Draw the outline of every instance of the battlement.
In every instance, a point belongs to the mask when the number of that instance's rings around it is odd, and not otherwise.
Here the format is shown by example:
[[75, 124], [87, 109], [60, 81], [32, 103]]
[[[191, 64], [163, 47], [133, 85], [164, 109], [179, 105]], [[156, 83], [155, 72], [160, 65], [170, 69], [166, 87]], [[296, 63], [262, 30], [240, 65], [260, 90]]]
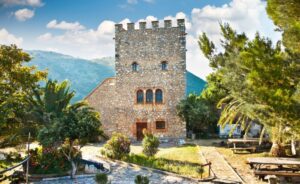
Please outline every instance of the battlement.
[[[163, 27], [159, 27], [159, 21], [152, 21], [151, 23], [152, 27], [149, 29], [159, 29], [172, 28], [172, 21], [170, 20], [164, 20], [164, 25]], [[135, 29], [135, 23], [127, 23], [127, 31], [138, 30], [145, 30], [146, 28], [146, 22], [139, 22], [139, 26], [138, 29]], [[184, 32], [185, 28], [185, 19], [177, 19], [177, 26], [175, 27], [181, 28]], [[123, 26], [123, 24], [115, 24], [115, 32], [126, 31], [126, 30]]]

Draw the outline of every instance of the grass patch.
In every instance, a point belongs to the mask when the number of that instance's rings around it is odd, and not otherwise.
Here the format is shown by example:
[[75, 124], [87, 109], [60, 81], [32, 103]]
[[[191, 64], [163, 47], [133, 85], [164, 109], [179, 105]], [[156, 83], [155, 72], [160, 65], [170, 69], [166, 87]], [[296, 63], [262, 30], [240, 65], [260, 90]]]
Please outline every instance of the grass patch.
[[19, 162], [8, 160], [0, 160], [0, 171], [3, 170], [4, 170], [18, 163]]
[[[189, 176], [187, 177], [201, 178], [201, 171], [205, 172], [201, 166], [201, 162], [199, 154], [199, 147], [194, 145], [185, 145], [185, 146], [166, 148], [159, 148], [159, 152], [153, 157], [148, 157], [140, 153], [134, 152], [136, 153], [131, 153], [128, 157], [124, 159], [124, 161], [132, 163], [143, 166], [162, 170], [176, 173], [182, 175]], [[202, 177], [206, 177], [206, 173], [202, 173]], [[137, 149], [133, 149], [136, 151]]]

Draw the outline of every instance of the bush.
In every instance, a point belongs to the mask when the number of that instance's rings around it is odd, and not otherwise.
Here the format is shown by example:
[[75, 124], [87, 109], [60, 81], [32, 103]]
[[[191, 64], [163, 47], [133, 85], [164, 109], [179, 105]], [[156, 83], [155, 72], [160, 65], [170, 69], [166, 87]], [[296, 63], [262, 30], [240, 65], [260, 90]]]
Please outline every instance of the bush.
[[143, 149], [143, 153], [147, 156], [154, 156], [158, 151], [159, 143], [159, 139], [152, 134], [150, 133], [144, 132], [144, 138], [142, 143]]
[[96, 173], [95, 179], [98, 184], [108, 184], [108, 176], [106, 174], [102, 173], [98, 173], [97, 175]]
[[149, 180], [147, 176], [138, 175], [136, 176], [134, 182], [135, 180], [135, 184], [149, 184]]
[[31, 158], [30, 159], [30, 168], [29, 172], [32, 174], [66, 174], [71, 168], [71, 166], [69, 162], [65, 157], [61, 151], [55, 149], [49, 148], [37, 148], [35, 149], [30, 151]]
[[104, 146], [104, 150], [101, 151], [101, 155], [102, 154], [107, 157], [114, 159], [121, 159], [125, 156], [127, 156], [130, 152], [130, 145], [131, 143], [128, 137], [119, 133], [114, 133], [111, 138], [111, 139], [107, 141], [107, 142]]

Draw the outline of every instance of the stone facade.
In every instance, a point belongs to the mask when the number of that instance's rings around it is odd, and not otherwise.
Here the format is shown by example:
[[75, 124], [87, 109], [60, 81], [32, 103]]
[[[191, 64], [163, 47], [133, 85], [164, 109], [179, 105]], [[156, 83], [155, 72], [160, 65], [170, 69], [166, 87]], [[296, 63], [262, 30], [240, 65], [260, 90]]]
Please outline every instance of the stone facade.
[[[186, 41], [185, 24], [183, 19], [178, 19], [176, 27], [172, 27], [171, 20], [164, 20], [164, 27], [158, 27], [158, 21], [152, 21], [152, 28], [148, 29], [145, 22], [139, 22], [139, 29], [134, 29], [134, 23], [128, 23], [126, 31], [121, 24], [115, 24], [115, 41], [116, 77], [107, 79], [104, 81], [85, 98], [90, 105], [100, 112], [101, 116], [101, 121], [106, 134], [110, 135], [114, 132], [120, 132], [127, 135], [133, 139], [139, 138], [140, 132], [140, 127], [144, 128], [161, 138], [183, 138], [186, 134], [186, 125], [176, 114], [176, 106], [181, 99], [185, 97], [186, 83]], [[163, 92], [161, 103], [155, 102], [156, 90], [159, 89]], [[138, 102], [137, 93], [139, 90], [143, 90], [143, 102]], [[153, 94], [153, 101], [149, 100], [151, 96], [146, 99], [146, 90], [151, 90]], [[163, 124], [161, 128], [157, 123], [157, 120]], [[162, 66], [163, 62], [166, 65]]]

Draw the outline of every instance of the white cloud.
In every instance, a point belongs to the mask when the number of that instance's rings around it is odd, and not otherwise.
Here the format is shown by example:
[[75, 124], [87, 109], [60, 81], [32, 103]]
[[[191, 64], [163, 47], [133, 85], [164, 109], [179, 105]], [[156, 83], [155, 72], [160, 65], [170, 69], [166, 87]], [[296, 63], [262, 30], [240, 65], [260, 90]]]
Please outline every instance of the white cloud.
[[81, 30], [86, 28], [79, 23], [80, 22], [67, 22], [65, 21], [57, 22], [57, 20], [53, 20], [49, 22], [46, 26], [48, 28], [53, 29], [70, 30]]
[[15, 16], [17, 20], [21, 21], [25, 21], [32, 18], [34, 15], [34, 11], [30, 10], [26, 8], [18, 10], [14, 13], [14, 17]]
[[137, 4], [139, 2], [136, 0], [127, 0], [127, 3], [130, 4]]
[[10, 45], [11, 44], [15, 44], [19, 46], [22, 44], [23, 40], [23, 38], [21, 37], [17, 37], [14, 35], [10, 33], [4, 28], [3, 28], [1, 29], [0, 30], [0, 44]]
[[3, 6], [16, 6], [14, 5], [23, 6], [27, 6], [38, 7], [43, 6], [43, 4], [41, 0], [0, 0], [0, 5]]
[[[274, 41], [280, 40], [280, 33], [274, 32], [275, 27], [272, 22], [268, 17], [265, 10], [265, 2], [258, 0], [232, 0], [230, 3], [219, 7], [209, 5], [202, 8], [194, 8], [189, 15], [182, 12], [177, 13], [175, 16], [166, 16], [164, 19], [171, 19], [174, 26], [177, 26], [176, 19], [184, 18], [186, 20], [187, 44], [187, 68], [188, 70], [204, 79], [213, 70], [209, 67], [209, 63], [200, 50], [197, 41], [200, 34], [205, 32], [210, 39], [216, 43], [220, 42], [221, 37], [219, 23], [221, 22], [230, 24], [233, 28], [239, 32], [245, 32], [250, 38], [254, 37], [256, 31], [259, 31], [263, 35], [269, 37]], [[66, 30], [63, 34], [55, 35], [48, 33], [41, 35], [38, 39], [41, 44], [45, 49], [50, 48], [58, 48], [59, 52], [60, 52], [78, 57], [88, 58], [88, 59], [114, 55], [114, 22], [106, 20], [100, 23], [97, 29], [64, 29]], [[158, 20], [157, 17], [151, 16], [147, 16], [145, 19], [141, 19], [134, 24], [137, 29], [139, 21], [147, 21], [147, 27], [151, 27], [151, 21]], [[127, 23], [131, 21], [127, 18], [120, 22], [126, 30], [127, 27]], [[158, 21], [161, 28], [163, 25], [163, 19]], [[217, 44], [217, 47], [220, 51], [220, 45]]]
[[56, 48], [59, 52], [67, 54], [78, 57], [91, 59], [94, 58], [98, 58], [106, 56], [114, 56], [114, 39], [113, 41], [114, 33], [114, 27], [115, 23], [107, 20], [100, 23], [97, 29], [85, 29], [77, 30], [79, 29], [71, 30], [67, 30], [62, 34], [58, 35], [54, 35], [50, 33], [46, 33], [41, 35], [37, 38], [38, 42], [45, 48], [39, 48], [42, 49]]

